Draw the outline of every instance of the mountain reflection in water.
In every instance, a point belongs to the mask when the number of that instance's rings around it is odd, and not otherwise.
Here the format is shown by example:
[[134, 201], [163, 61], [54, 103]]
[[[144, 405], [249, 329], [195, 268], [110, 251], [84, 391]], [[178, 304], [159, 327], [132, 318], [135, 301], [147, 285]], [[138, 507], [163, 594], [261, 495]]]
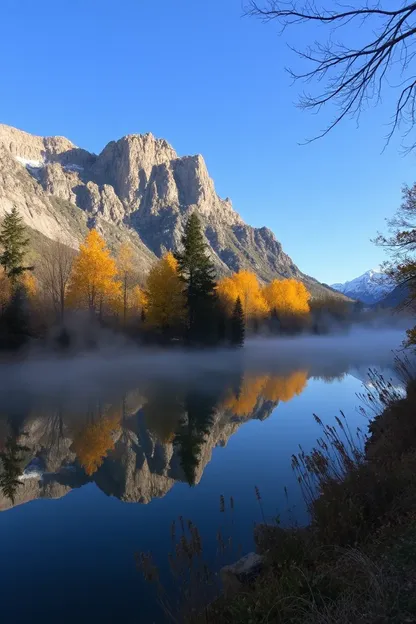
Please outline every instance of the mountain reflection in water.
[[235, 431], [249, 419], [265, 420], [279, 404], [301, 394], [307, 384], [309, 375], [306, 370], [297, 370], [285, 375], [244, 374], [221, 380], [217, 377], [206, 384], [207, 390], [189, 383], [150, 383], [110, 400], [89, 397], [75, 408], [58, 404], [36, 405], [26, 410], [14, 410], [0, 417], [0, 456], [2, 460], [0, 503], [1, 511], [37, 498], [57, 498], [92, 481], [106, 494], [127, 502], [147, 503], [155, 497], [162, 497], [179, 481], [194, 485], [199, 482], [215, 446], [224, 446]]

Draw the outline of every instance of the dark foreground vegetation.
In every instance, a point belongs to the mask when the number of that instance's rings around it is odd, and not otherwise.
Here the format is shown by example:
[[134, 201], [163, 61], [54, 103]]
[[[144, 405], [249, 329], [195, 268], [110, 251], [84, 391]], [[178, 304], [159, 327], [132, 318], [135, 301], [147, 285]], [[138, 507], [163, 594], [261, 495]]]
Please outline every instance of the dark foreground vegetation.
[[407, 395], [404, 399], [383, 377], [372, 376], [373, 387], [362, 398], [365, 404], [362, 411], [373, 416], [363, 450], [356, 435], [349, 432], [346, 420], [342, 414], [335, 427], [323, 426], [323, 435], [316, 448], [309, 455], [300, 451], [292, 463], [310, 511], [311, 523], [307, 528], [286, 529], [265, 525], [256, 530], [257, 548], [265, 557], [265, 569], [254, 583], [233, 597], [222, 598], [213, 605], [208, 616], [217, 622], [312, 622], [371, 623], [416, 621], [416, 421], [415, 416], [416, 382], [404, 365], [400, 366], [407, 383]]
[[[310, 514], [310, 524], [306, 527], [293, 526], [286, 528], [265, 522], [255, 528], [256, 549], [263, 557], [261, 572], [254, 578], [226, 586], [221, 598], [213, 598], [218, 582], [205, 564], [198, 530], [191, 523], [182, 530], [170, 563], [180, 583], [183, 602], [178, 612], [170, 606], [150, 557], [142, 554], [139, 564], [148, 580], [156, 581], [166, 614], [172, 621], [235, 623], [358, 623], [416, 622], [416, 423], [414, 407], [416, 399], [416, 382], [410, 363], [397, 361], [397, 366], [406, 385], [407, 396], [381, 376], [370, 372], [370, 388], [361, 396], [363, 416], [369, 419], [368, 434], [363, 431], [351, 432], [342, 412], [333, 426], [325, 425], [315, 416], [323, 434], [309, 455], [302, 450], [292, 457], [292, 464]], [[218, 535], [220, 550], [226, 548], [224, 536]], [[208, 605], [201, 606], [201, 595], [208, 599]], [[261, 495], [256, 487], [256, 495], [261, 506]], [[234, 505], [232, 499], [229, 504], [232, 514]], [[222, 512], [226, 503], [221, 496]]]

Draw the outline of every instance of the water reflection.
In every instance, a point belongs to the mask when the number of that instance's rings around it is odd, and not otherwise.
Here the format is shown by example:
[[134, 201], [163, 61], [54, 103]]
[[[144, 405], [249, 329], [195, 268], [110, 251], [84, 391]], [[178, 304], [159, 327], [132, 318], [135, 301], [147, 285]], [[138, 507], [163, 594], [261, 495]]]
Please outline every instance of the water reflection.
[[[193, 486], [199, 482], [215, 446], [224, 446], [236, 430], [249, 419], [266, 419], [281, 402], [288, 402], [302, 393], [312, 375], [304, 368], [287, 374], [243, 374], [230, 376], [211, 376], [204, 384], [187, 382], [147, 383], [121, 395], [85, 397], [75, 407], [58, 401], [44, 405], [41, 401], [0, 417], [0, 510], [38, 498], [57, 498], [92, 481], [106, 494], [128, 502], [149, 503], [154, 497], [162, 497], [179, 481]], [[327, 382], [340, 376], [325, 375]]]

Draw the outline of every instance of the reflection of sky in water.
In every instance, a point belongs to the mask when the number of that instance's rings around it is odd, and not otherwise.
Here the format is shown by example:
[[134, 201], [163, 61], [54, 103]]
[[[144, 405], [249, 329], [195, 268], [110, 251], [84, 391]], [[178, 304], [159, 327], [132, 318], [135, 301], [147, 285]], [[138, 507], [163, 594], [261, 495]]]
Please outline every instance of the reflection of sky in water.
[[[328, 361], [324, 371], [301, 367], [288, 372], [247, 371], [224, 375], [204, 372], [204, 383], [177, 378], [174, 382], [147, 380], [138, 388], [96, 393], [97, 387], [71, 403], [39, 394], [27, 394], [24, 401], [15, 403], [0, 419], [0, 442], [3, 446], [12, 434], [28, 448], [21, 462], [21, 475], [26, 473], [16, 491], [16, 505], [0, 513], [0, 556], [3, 563], [3, 610], [6, 622], [60, 621], [142, 622], [154, 620], [155, 599], [135, 567], [134, 552], [150, 550], [166, 573], [171, 521], [181, 515], [192, 520], [199, 528], [208, 556], [213, 560], [216, 547], [215, 533], [221, 524], [224, 534], [231, 533], [230, 514], [219, 513], [219, 494], [223, 494], [228, 505], [231, 495], [235, 502], [233, 538], [245, 552], [252, 548], [252, 522], [263, 520], [253, 487], [259, 486], [265, 515], [270, 519], [279, 515], [287, 522], [284, 486], [288, 487], [292, 518], [304, 523], [306, 516], [300, 493], [289, 463], [300, 443], [307, 452], [321, 433], [311, 414], [315, 412], [327, 423], [342, 409], [347, 416], [350, 427], [363, 426], [363, 417], [358, 414], [356, 393], [362, 391], [361, 379], [365, 364], [346, 376], [338, 362], [331, 377]], [[3, 509], [12, 505], [3, 495], [0, 502]], [[314, 377], [325, 373], [326, 379]], [[191, 488], [186, 481], [196, 481]]]

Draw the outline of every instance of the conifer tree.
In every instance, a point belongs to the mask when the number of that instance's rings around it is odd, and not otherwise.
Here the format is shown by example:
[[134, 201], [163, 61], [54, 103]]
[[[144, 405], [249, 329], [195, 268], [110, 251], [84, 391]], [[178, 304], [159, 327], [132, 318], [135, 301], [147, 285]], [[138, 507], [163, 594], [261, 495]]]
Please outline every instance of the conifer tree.
[[244, 342], [245, 332], [245, 326], [244, 315], [240, 297], [237, 297], [231, 321], [231, 344], [235, 346], [243, 346]]
[[0, 454], [1, 471], [0, 478], [0, 488], [5, 496], [7, 496], [11, 501], [13, 505], [15, 501], [15, 494], [18, 487], [22, 483], [19, 479], [21, 472], [21, 467], [23, 460], [23, 454], [30, 449], [26, 447], [18, 444], [16, 440], [13, 436], [8, 436], [4, 450]]
[[30, 240], [26, 236], [26, 229], [16, 207], [13, 207], [11, 213], [7, 214], [4, 219], [0, 231], [0, 246], [4, 249], [0, 255], [0, 263], [3, 267], [7, 276], [10, 279], [13, 290], [15, 288], [18, 278], [27, 270], [31, 268], [23, 265], [24, 257]]
[[211, 316], [211, 310], [214, 303], [215, 275], [213, 264], [207, 254], [207, 246], [204, 240], [200, 221], [196, 213], [192, 213], [187, 221], [182, 239], [182, 251], [176, 254], [179, 272], [186, 285], [185, 293], [187, 302], [189, 339], [200, 341], [206, 341], [210, 332], [209, 323]]
[[212, 427], [213, 419], [213, 414], [215, 407], [215, 398], [207, 394], [202, 394], [190, 391], [185, 398], [184, 405], [185, 414], [175, 435], [174, 444], [177, 448], [181, 466], [183, 470], [186, 480], [190, 486], [194, 486], [196, 479], [196, 475], [201, 459], [201, 452], [204, 442]]

